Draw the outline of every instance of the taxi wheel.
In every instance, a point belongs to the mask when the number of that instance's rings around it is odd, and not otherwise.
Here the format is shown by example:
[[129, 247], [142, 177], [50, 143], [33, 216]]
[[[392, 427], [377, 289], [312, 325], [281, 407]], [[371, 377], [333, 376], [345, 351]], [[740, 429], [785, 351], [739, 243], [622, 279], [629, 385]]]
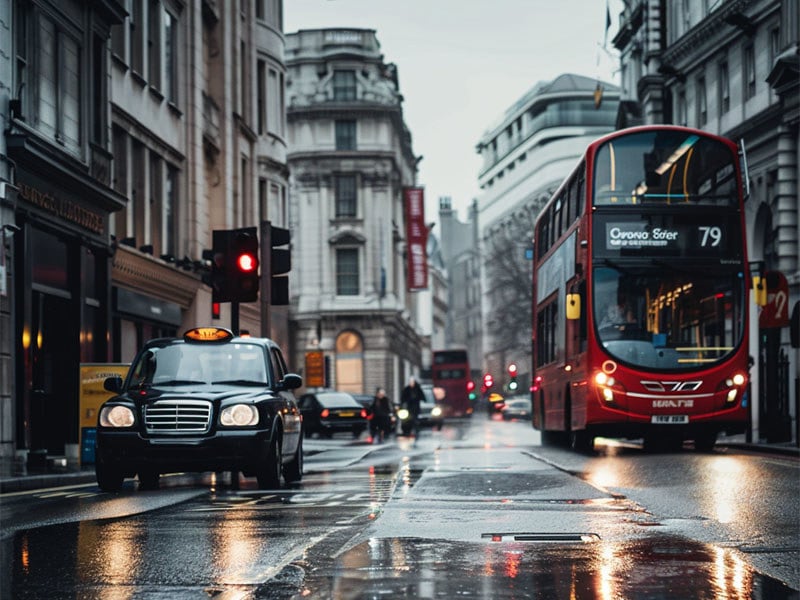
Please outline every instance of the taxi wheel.
[[98, 458], [95, 467], [97, 483], [100, 489], [105, 492], [118, 492], [122, 487], [124, 479], [124, 474], [117, 466], [108, 463]]
[[302, 436], [298, 442], [297, 447], [291, 461], [284, 466], [283, 471], [284, 480], [288, 483], [298, 482], [302, 480], [303, 472], [303, 463]]
[[257, 468], [256, 475], [258, 486], [263, 489], [275, 489], [280, 487], [280, 478], [282, 470], [282, 459], [280, 443], [276, 437], [270, 442], [270, 446], [265, 459]]
[[160, 477], [159, 473], [151, 470], [145, 470], [138, 472], [139, 488], [140, 489], [154, 490], [159, 488], [159, 483]]

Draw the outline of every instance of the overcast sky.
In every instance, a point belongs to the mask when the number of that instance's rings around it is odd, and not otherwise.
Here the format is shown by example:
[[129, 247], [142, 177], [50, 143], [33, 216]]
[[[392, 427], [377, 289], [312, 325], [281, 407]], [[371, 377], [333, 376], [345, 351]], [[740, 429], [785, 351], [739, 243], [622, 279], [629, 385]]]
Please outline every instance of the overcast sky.
[[414, 154], [424, 156], [419, 166], [418, 183], [426, 189], [426, 221], [436, 220], [439, 196], [450, 196], [462, 219], [466, 219], [466, 208], [480, 193], [477, 180], [481, 162], [474, 148], [484, 132], [517, 100], [538, 81], [548, 81], [564, 73], [580, 74], [619, 85], [618, 61], [610, 40], [616, 31], [622, 0], [608, 0], [612, 23], [608, 35], [607, 51], [603, 51], [607, 0], [284, 0], [284, 29], [287, 34], [302, 29], [345, 27], [375, 29], [385, 61], [397, 64], [405, 120], [412, 136]]

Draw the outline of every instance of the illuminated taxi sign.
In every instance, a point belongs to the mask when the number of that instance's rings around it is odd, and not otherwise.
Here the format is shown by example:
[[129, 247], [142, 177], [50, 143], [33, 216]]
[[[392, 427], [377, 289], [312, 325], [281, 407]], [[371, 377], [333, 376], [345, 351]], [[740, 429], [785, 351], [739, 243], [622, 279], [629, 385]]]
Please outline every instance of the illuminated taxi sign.
[[217, 327], [199, 327], [188, 330], [183, 337], [186, 342], [202, 342], [206, 343], [213, 342], [226, 342], [230, 340], [234, 337], [232, 332], [228, 329]]

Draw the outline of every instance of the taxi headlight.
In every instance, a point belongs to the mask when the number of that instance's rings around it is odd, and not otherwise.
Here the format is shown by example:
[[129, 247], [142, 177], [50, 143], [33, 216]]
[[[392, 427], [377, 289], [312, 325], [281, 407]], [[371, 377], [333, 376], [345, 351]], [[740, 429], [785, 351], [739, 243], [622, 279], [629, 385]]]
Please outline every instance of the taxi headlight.
[[226, 426], [243, 427], [256, 425], [259, 421], [259, 417], [258, 412], [254, 406], [247, 404], [236, 404], [225, 408], [221, 411], [220, 418], [221, 425]]
[[431, 416], [436, 418], [440, 417], [442, 413], [442, 409], [438, 406], [435, 406], [431, 411]]
[[129, 407], [118, 405], [113, 406], [108, 406], [101, 409], [99, 420], [100, 425], [104, 427], [119, 428], [130, 427], [134, 426], [135, 418], [133, 411]]

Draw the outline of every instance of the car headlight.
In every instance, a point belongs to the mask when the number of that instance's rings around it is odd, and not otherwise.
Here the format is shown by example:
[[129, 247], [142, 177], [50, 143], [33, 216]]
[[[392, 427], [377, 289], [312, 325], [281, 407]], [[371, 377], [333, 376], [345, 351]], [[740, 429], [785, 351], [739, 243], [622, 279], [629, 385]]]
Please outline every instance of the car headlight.
[[100, 425], [104, 427], [119, 428], [132, 427], [135, 422], [135, 417], [133, 412], [129, 407], [118, 405], [113, 406], [106, 406], [101, 409], [99, 420]]
[[408, 419], [409, 415], [409, 411], [406, 409], [399, 409], [397, 413], [397, 415], [399, 419], [404, 421], [404, 420]]
[[257, 409], [253, 406], [248, 404], [236, 404], [225, 408], [221, 411], [220, 418], [220, 423], [224, 426], [228, 426], [243, 427], [256, 425], [259, 421], [259, 417]]
[[439, 406], [435, 406], [431, 411], [431, 416], [435, 418], [439, 418], [442, 414], [442, 410]]

